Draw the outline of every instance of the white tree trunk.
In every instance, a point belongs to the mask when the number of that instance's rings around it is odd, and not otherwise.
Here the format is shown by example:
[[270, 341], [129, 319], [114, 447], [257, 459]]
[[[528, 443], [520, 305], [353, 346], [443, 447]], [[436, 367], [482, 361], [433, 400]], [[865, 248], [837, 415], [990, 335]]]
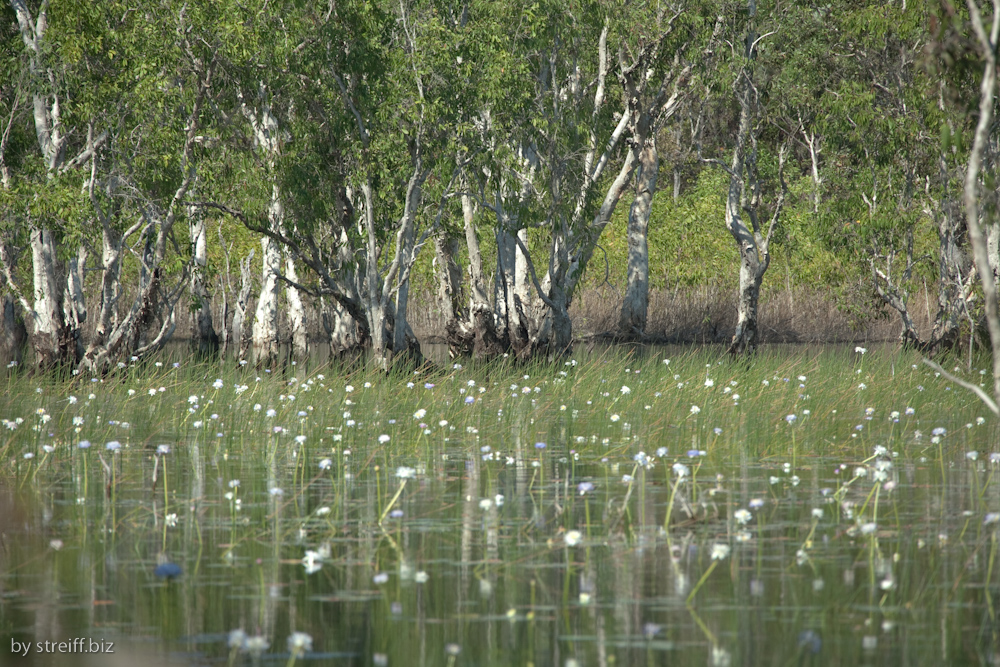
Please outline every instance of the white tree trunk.
[[251, 275], [251, 264], [254, 253], [252, 249], [247, 257], [239, 263], [241, 273], [240, 286], [236, 301], [232, 323], [232, 340], [236, 348], [236, 358], [241, 360], [245, 358], [250, 347], [251, 335], [251, 327], [247, 327], [247, 314], [252, 286]]
[[820, 175], [819, 168], [820, 138], [814, 133], [808, 133], [804, 128], [802, 131], [810, 153], [811, 169], [811, 173], [814, 187], [813, 198], [813, 212], [818, 214], [821, 198], [821, 189], [823, 181]]
[[[490, 304], [483, 272], [482, 257], [478, 236], [475, 227], [475, 213], [472, 197], [462, 194], [463, 219], [467, 250], [468, 249], [470, 282], [468, 315], [469, 319], [465, 326], [471, 329], [471, 333], [474, 337], [472, 353], [477, 359], [495, 356], [503, 352], [503, 347], [497, 335], [497, 329], [493, 311]], [[468, 336], [466, 332], [459, 332], [459, 336]]]
[[344, 307], [334, 299], [322, 299], [321, 303], [322, 313], [322, 322], [328, 338], [331, 357], [337, 357], [357, 348], [359, 343], [356, 323]]
[[[322, 298], [321, 303], [321, 320], [328, 337], [331, 356], [336, 357], [360, 348], [365, 341], [358, 325], [367, 325], [367, 321], [362, 322], [351, 311], [335, 298]], [[361, 290], [357, 280], [357, 262], [351, 250], [351, 243], [344, 226], [340, 230], [340, 238], [337, 259], [326, 276], [326, 281], [335, 281], [327, 286], [341, 294], [354, 304], [360, 303]], [[367, 337], [367, 327], [363, 332]], [[346, 198], [351, 198], [345, 193]]]
[[192, 245], [192, 262], [190, 282], [190, 294], [192, 301], [192, 343], [198, 353], [203, 355], [218, 353], [219, 338], [214, 328], [211, 306], [211, 296], [206, 285], [204, 273], [207, 266], [207, 225], [200, 211], [189, 207], [188, 213], [189, 217], [190, 236]]
[[86, 247], [81, 244], [76, 255], [69, 258], [67, 265], [67, 271], [65, 291], [63, 298], [63, 314], [68, 340], [68, 344], [72, 346], [71, 350], [73, 361], [81, 359], [84, 353], [82, 335], [82, 329], [87, 319], [87, 311], [84, 290], [84, 270], [88, 253]]
[[388, 299], [384, 304], [382, 298], [382, 283], [377, 266], [378, 248], [374, 214], [374, 201], [370, 182], [366, 181], [361, 187], [364, 200], [364, 228], [367, 234], [365, 265], [365, 274], [361, 300], [363, 304], [371, 338], [373, 362], [381, 369], [388, 370], [392, 360], [392, 341], [389, 336], [387, 311]]
[[[408, 183], [403, 212], [397, 237], [396, 257], [393, 263], [397, 276], [386, 275], [397, 282], [398, 287], [396, 298], [393, 326], [393, 354], [399, 354], [409, 351], [412, 335], [407, 322], [407, 316], [409, 289], [409, 271], [415, 259], [415, 228], [417, 209], [421, 200], [423, 179], [427, 176], [421, 167], [420, 158], [415, 158], [414, 169]], [[382, 299], [384, 303], [388, 298], [389, 294], [383, 294]]]
[[638, 162], [639, 166], [636, 176], [636, 193], [629, 213], [627, 235], [628, 248], [627, 285], [623, 300], [618, 329], [624, 334], [644, 334], [647, 322], [649, 281], [648, 228], [651, 211], [651, 205], [656, 189], [659, 166], [659, 161], [654, 137], [648, 137], [639, 150]]
[[441, 316], [444, 321], [447, 342], [449, 346], [449, 353], [453, 356], [465, 355], [472, 352], [474, 338], [473, 330], [468, 321], [468, 314], [463, 306], [462, 289], [462, 271], [456, 259], [459, 251], [458, 239], [449, 238], [444, 230], [440, 230], [434, 235], [436, 274], [438, 287], [436, 299]]
[[[262, 259], [263, 275], [252, 331], [251, 357], [256, 365], [273, 366], [279, 359], [277, 274], [281, 271], [282, 251], [278, 242], [266, 236], [261, 241], [263, 254]], [[270, 92], [262, 82], [257, 94], [259, 107], [251, 110], [244, 99], [242, 93], [238, 94], [243, 115], [249, 120], [257, 147], [270, 169], [274, 169], [281, 152], [281, 134], [277, 119], [272, 112]], [[273, 232], [280, 232], [284, 229], [285, 213], [280, 188], [276, 180], [272, 184], [272, 193], [268, 211], [268, 225]]]
[[758, 307], [760, 283], [768, 263], [768, 254], [762, 252], [763, 258], [758, 253], [757, 241], [742, 220], [740, 211], [743, 192], [742, 178], [745, 167], [745, 150], [747, 138], [751, 130], [750, 105], [746, 98], [750, 93], [748, 84], [744, 89], [739, 129], [732, 165], [725, 215], [726, 226], [736, 244], [740, 257], [739, 284], [737, 307], [737, 325], [728, 350], [735, 355], [752, 354], [756, 349], [758, 342]]
[[[393, 338], [392, 345], [394, 354], [399, 354], [405, 352], [408, 348], [407, 333], [406, 329], [408, 305], [409, 287], [409, 281], [407, 280], [400, 284], [396, 295], [395, 312], [393, 320]], [[410, 238], [403, 243], [409, 246], [408, 251], [403, 257], [410, 257], [412, 254], [412, 245], [413, 241], [411, 229], [408, 235]]]
[[62, 317], [61, 291], [56, 271], [56, 250], [53, 236], [49, 230], [32, 227], [30, 231], [30, 241], [32, 253], [34, 310], [33, 327], [31, 338], [36, 357], [36, 364], [43, 367], [55, 365], [64, 360], [66, 347], [65, 328]]
[[[290, 332], [292, 357], [305, 360], [308, 354], [308, 333], [305, 309], [298, 289], [287, 283], [285, 292], [287, 304], [288, 321]], [[293, 258], [290, 253], [285, 250], [285, 275], [291, 282], [298, 282], [298, 276]]]
[[990, 223], [986, 225], [987, 247], [987, 251], [990, 267], [995, 277], [1000, 275], [1000, 224], [994, 223]]
[[1000, 38], [1000, 7], [994, 2], [993, 20], [988, 34], [983, 23], [978, 4], [970, 0], [968, 4], [973, 28], [978, 40], [981, 54], [985, 62], [984, 74], [981, 81], [979, 115], [965, 178], [963, 198], [967, 225], [975, 263], [979, 273], [982, 286], [987, 324], [991, 342], [993, 377], [993, 403], [990, 407], [995, 413], [1000, 414], [997, 405], [1000, 401], [1000, 305], [998, 299], [997, 282], [991, 266], [987, 244], [980, 221], [981, 212], [979, 198], [980, 172], [993, 118], [997, 77], [997, 45]]
[[[529, 278], [528, 259], [520, 245], [515, 245], [514, 250], [515, 261], [514, 272], [513, 292], [516, 304], [520, 307], [522, 316], [530, 319], [532, 310], [531, 306], [532, 289]], [[517, 233], [517, 237], [526, 248], [528, 244], [527, 230], [522, 228]]]
[[[278, 359], [278, 336], [277, 273], [281, 268], [281, 250], [277, 242], [266, 236], [261, 239], [262, 251], [262, 282], [257, 304], [252, 331], [252, 355], [254, 363], [267, 366], [273, 365]], [[269, 221], [273, 229], [279, 228], [283, 220], [283, 207], [278, 196], [278, 189], [275, 184], [272, 193], [272, 199], [269, 211]]]
[[[756, 53], [755, 0], [748, 0], [749, 20], [745, 44], [744, 60], [735, 87], [740, 110], [739, 124], [732, 161], [729, 171], [730, 176], [725, 215], [726, 226], [736, 244], [740, 257], [739, 288], [737, 306], [737, 325], [729, 347], [730, 355], [751, 355], [759, 345], [758, 326], [759, 287], [770, 262], [769, 243], [783, 206], [786, 187], [783, 178], [784, 146], [779, 153], [779, 178], [781, 189], [766, 235], [762, 230], [757, 215], [761, 196], [757, 167], [756, 141], [753, 123], [756, 115], [757, 91], [753, 81]], [[741, 216], [741, 210], [746, 212], [750, 227]], [[747, 182], [744, 187], [744, 174]]]

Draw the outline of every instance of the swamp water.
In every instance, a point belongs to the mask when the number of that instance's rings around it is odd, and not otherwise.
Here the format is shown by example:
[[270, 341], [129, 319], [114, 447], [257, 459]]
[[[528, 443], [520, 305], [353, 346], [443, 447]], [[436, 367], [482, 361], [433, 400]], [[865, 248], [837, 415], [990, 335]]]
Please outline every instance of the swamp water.
[[773, 355], [740, 366], [702, 352], [640, 359], [610, 352], [554, 365], [493, 364], [387, 376], [356, 368], [289, 369], [269, 374], [234, 365], [151, 363], [101, 379], [9, 375], [0, 406], [0, 665], [555, 665], [624, 665], [997, 664], [1000, 642], [998, 536], [1000, 525], [1000, 433], [985, 407], [904, 352], [855, 353], [842, 350]]

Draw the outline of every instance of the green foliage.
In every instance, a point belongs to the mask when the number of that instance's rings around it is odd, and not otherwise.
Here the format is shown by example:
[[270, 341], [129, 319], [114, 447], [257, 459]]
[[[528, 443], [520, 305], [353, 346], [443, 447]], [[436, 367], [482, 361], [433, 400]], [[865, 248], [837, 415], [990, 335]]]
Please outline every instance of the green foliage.
[[[82, 243], [98, 249], [103, 213], [118, 234], [142, 216], [174, 207], [178, 220], [167, 266], [178, 273], [188, 259], [184, 202], [171, 201], [191, 168], [198, 176], [186, 199], [221, 202], [265, 223], [274, 187], [281, 192], [289, 231], [333, 256], [345, 231], [353, 257], [368, 237], [357, 226], [361, 184], [372, 184], [380, 268], [390, 262], [409, 178], [418, 162], [428, 172], [417, 217], [421, 230], [433, 225], [444, 197], [443, 229], [454, 237], [463, 234], [455, 169], [468, 159], [463, 187], [492, 204], [500, 196], [515, 228], [530, 228], [530, 244], [540, 251], [575, 213], [592, 126], [599, 147], [607, 141], [625, 102], [613, 70], [663, 34], [673, 7], [644, 3], [473, 0], [461, 6], [439, 0], [317, 2], [284, 0], [259, 6], [233, 2], [86, 3], [74, 0], [51, 5], [39, 72], [33, 72], [11, 7], [4, 4], [0, 26], [0, 128], [7, 136], [3, 159], [12, 181], [0, 194], [0, 239], [22, 247], [28, 222], [54, 229], [66, 256]], [[928, 200], [955, 199], [968, 146], [979, 66], [964, 7], [921, 0], [899, 4], [842, 0], [824, 3], [761, 3], [756, 20], [762, 39], [754, 78], [760, 94], [758, 148], [763, 184], [762, 218], [769, 218], [778, 186], [776, 156], [781, 145], [789, 146], [788, 197], [772, 247], [773, 271], [800, 286], [845, 290], [868, 279], [867, 258], [878, 252], [899, 252], [912, 242], [915, 257], [933, 256], [937, 242]], [[658, 72], [676, 63], [692, 67], [683, 111], [659, 138], [664, 162], [649, 231], [652, 288], [736, 282], [736, 252], [723, 224], [727, 174], [696, 162], [695, 153], [724, 159], [731, 154], [736, 116], [732, 85], [741, 62], [738, 40], [749, 20], [744, 2], [694, 0], [684, 4], [649, 67]], [[52, 174], [42, 160], [31, 111], [33, 97], [59, 100], [65, 161], [85, 150], [88, 136], [108, 136], [93, 162]], [[620, 205], [588, 272], [589, 284], [604, 283], [606, 255], [611, 283], [625, 284], [627, 203]], [[211, 225], [210, 263], [222, 261], [218, 227], [237, 257], [256, 247], [260, 237], [218, 212], [205, 210]], [[276, 119], [279, 150], [266, 156], [248, 128], [246, 109], [258, 114], [266, 106]], [[611, 61], [604, 107], [594, 110], [598, 37], [607, 22]], [[481, 205], [477, 222], [484, 247], [493, 243], [497, 217]], [[676, 203], [666, 187], [674, 159], [683, 164], [684, 186]], [[924, 260], [915, 265], [911, 281], [935, 280], [937, 264]], [[581, 208], [588, 223], [604, 190], [595, 186]], [[424, 285], [431, 285], [430, 253], [422, 252], [417, 274]], [[805, 136], [817, 139], [817, 184]], [[717, 15], [723, 19], [723, 41], [709, 44]], [[187, 156], [182, 149], [192, 123], [199, 138]], [[620, 149], [600, 185], [618, 171]], [[85, 190], [93, 167], [95, 198]], [[543, 272], [548, 261], [538, 252], [537, 267]], [[124, 274], [139, 270], [132, 259]], [[197, 99], [203, 111], [191, 117]]]

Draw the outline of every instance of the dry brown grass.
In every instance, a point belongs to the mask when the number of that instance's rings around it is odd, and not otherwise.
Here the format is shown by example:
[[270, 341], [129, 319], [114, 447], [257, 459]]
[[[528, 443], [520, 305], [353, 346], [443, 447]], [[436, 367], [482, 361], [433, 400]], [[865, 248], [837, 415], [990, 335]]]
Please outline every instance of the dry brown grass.
[[[893, 312], [887, 317], [866, 317], [862, 322], [839, 306], [833, 294], [813, 289], [768, 289], [762, 293], [759, 315], [760, 332], [764, 343], [829, 343], [895, 340], [900, 330], [898, 318]], [[736, 295], [732, 288], [715, 285], [673, 291], [659, 290], [651, 293], [646, 338], [667, 343], [720, 343], [728, 341], [736, 325]], [[616, 291], [606, 288], [584, 290], [577, 298], [571, 311], [575, 334], [580, 337], [617, 337], [620, 297]], [[924, 307], [925, 294], [911, 300], [913, 310], [911, 314], [921, 329], [930, 330], [930, 319]]]
[[[870, 308], [862, 307], [865, 316], [861, 321], [840, 304], [833, 292], [782, 286], [762, 291], [760, 311], [760, 331], [764, 343], [828, 343], [896, 340], [900, 331], [899, 318], [893, 310], [882, 317], [873, 317]], [[720, 284], [670, 290], [656, 290], [651, 293], [646, 339], [651, 342], [680, 343], [727, 343], [736, 323], [736, 296], [734, 287]], [[570, 312], [576, 338], [619, 338], [617, 329], [621, 300], [621, 293], [610, 286], [584, 288], [577, 294]], [[424, 342], [445, 342], [444, 322], [433, 294], [411, 294], [408, 319], [417, 337]], [[921, 334], [929, 334], [937, 296], [921, 292], [910, 299], [911, 314]], [[307, 301], [307, 322], [313, 344], [321, 344], [325, 337], [316, 312]], [[187, 340], [191, 330], [191, 316], [186, 308], [179, 308], [175, 340]], [[279, 315], [281, 336], [286, 337], [285, 313]], [[214, 304], [217, 330], [220, 324], [218, 304]], [[253, 317], [253, 303], [248, 314]]]

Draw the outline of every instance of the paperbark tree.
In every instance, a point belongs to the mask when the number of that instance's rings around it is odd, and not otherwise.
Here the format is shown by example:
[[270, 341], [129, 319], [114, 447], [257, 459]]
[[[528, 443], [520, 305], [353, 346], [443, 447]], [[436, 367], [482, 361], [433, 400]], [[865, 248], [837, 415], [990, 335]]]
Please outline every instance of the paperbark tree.
[[[342, 3], [321, 16], [289, 8], [278, 23], [305, 31], [291, 36], [299, 42], [293, 49], [262, 38], [262, 62], [282, 62], [280, 72], [262, 85], [286, 101], [279, 115], [273, 107], [269, 112], [295, 154], [286, 156], [283, 148], [261, 162], [273, 189], [266, 226], [258, 213], [215, 202], [202, 203], [236, 215], [247, 227], [264, 235], [265, 250], [274, 241], [286, 252], [284, 267], [268, 269], [258, 308], [258, 348], [271, 331], [270, 278], [285, 283], [293, 310], [290, 318], [297, 347], [305, 346], [304, 316], [294, 310], [298, 291], [335, 301], [325, 309], [323, 320], [334, 349], [370, 344], [376, 363], [387, 368], [398, 354], [419, 356], [419, 346], [407, 322], [410, 270], [431, 229], [420, 230], [424, 185], [432, 172], [446, 192], [455, 179], [437, 159], [448, 140], [450, 108], [444, 101], [451, 93], [447, 69], [455, 66], [449, 32], [430, 6], [420, 2], [390, 8], [362, 3]], [[297, 262], [311, 269], [319, 281], [309, 288], [295, 273]], [[243, 114], [256, 119], [255, 142], [264, 146], [260, 109]], [[323, 146], [317, 144], [318, 132], [324, 135]]]
[[202, 210], [191, 205], [187, 212], [191, 242], [191, 266], [190, 289], [192, 320], [192, 345], [199, 355], [214, 355], [219, 351], [220, 342], [214, 326], [211, 308], [211, 296], [208, 290], [205, 274], [208, 262], [207, 239], [207, 222]]
[[[688, 43], [671, 44], [670, 40], [682, 10], [675, 7], [669, 15], [662, 9], [654, 19], [656, 38], [640, 44], [634, 51], [623, 43], [619, 50], [618, 78], [627, 107], [628, 129], [628, 147], [637, 166], [634, 197], [628, 214], [627, 237], [628, 252], [627, 283], [620, 312], [619, 331], [627, 335], [644, 333], [648, 315], [649, 283], [648, 229], [653, 199], [656, 191], [660, 160], [657, 148], [657, 134], [678, 109], [682, 87], [686, 85], [692, 67], [681, 63]], [[716, 31], [721, 27], [721, 21], [716, 23]]]
[[[48, 215], [39, 220], [32, 216], [27, 220], [32, 259], [33, 301], [29, 304], [25, 298], [22, 303], [32, 325], [30, 334], [36, 365], [44, 367], [76, 362], [82, 352], [80, 325], [86, 320], [86, 306], [82, 299], [80, 253], [66, 266], [60, 259], [58, 232]], [[62, 95], [56, 71], [46, 60], [49, 49], [49, 34], [48, 0], [44, 0], [33, 15], [24, 0], [11, 0], [27, 59], [34, 126], [46, 180], [49, 184], [61, 174], [85, 164], [92, 154], [85, 151], [72, 158], [67, 157], [69, 135], [62, 123]]]
[[[754, 80], [755, 63], [760, 42], [769, 35], [759, 36], [756, 27], [756, 0], [747, 0], [747, 23], [742, 52], [738, 61], [739, 67], [734, 84], [735, 97], [739, 108], [739, 117], [731, 162], [728, 166], [717, 160], [709, 161], [729, 172], [729, 180], [725, 212], [725, 225], [736, 244], [740, 259], [736, 328], [728, 349], [730, 355], [739, 356], [753, 354], [759, 345], [758, 318], [760, 289], [763, 277], [770, 264], [770, 243], [784, 203], [786, 187], [783, 176], [785, 153], [783, 145], [779, 153], [779, 174], [780, 190], [771, 219], [765, 230], [758, 216], [762, 193], [757, 164], [759, 92]], [[743, 217], [744, 212], [749, 222], [749, 227]]]
[[[279, 358], [278, 299], [278, 277], [281, 273], [281, 258], [282, 252], [280, 242], [272, 236], [265, 235], [261, 237], [262, 254], [262, 269], [261, 282], [252, 329], [252, 356], [254, 363], [263, 366], [273, 366]], [[281, 147], [281, 133], [271, 105], [270, 92], [266, 86], [259, 85], [257, 105], [248, 105], [239, 92], [240, 105], [243, 116], [248, 120], [256, 149], [260, 152], [263, 164], [271, 182], [267, 216], [268, 227], [279, 235], [283, 235], [285, 228], [285, 208], [279, 183], [275, 174]]]
[[[2, 311], [0, 318], [0, 364], [7, 366], [22, 364], [24, 348], [27, 338], [27, 330], [23, 321], [24, 314], [16, 297], [18, 288], [13, 276], [16, 272], [17, 256], [15, 249], [17, 225], [9, 206], [4, 205], [0, 220], [0, 273], [2, 277], [0, 293], [0, 307]], [[16, 131], [16, 125], [25, 107], [21, 86], [16, 83], [7, 88], [0, 86], [0, 117], [3, 121], [0, 131], [0, 193], [5, 204], [9, 201], [12, 178], [7, 156], [12, 134]]]
[[[521, 357], [562, 354], [572, 347], [572, 328], [568, 310], [582, 272], [628, 183], [636, 166], [635, 156], [627, 151], [616, 178], [604, 180], [605, 169], [616, 161], [620, 142], [629, 121], [625, 113], [615, 124], [606, 106], [608, 66], [608, 21], [592, 32], [573, 24], [573, 18], [553, 9], [548, 25], [535, 28], [542, 41], [520, 45], [532, 89], [527, 106], [522, 111], [539, 119], [516, 127], [507, 135], [503, 126], [488, 122], [485, 129], [493, 154], [500, 157], [479, 181], [479, 205], [491, 211], [496, 219], [497, 248], [496, 337]], [[543, 273], [532, 255], [533, 228], [547, 241], [533, 252], [547, 258]], [[608, 188], [602, 202], [594, 202], [598, 183]], [[594, 85], [584, 83], [591, 76]]]
[[[179, 276], [168, 273], [167, 263], [173, 252], [175, 223], [185, 218], [191, 207], [187, 197], [196, 179], [199, 147], [212, 141], [202, 134], [205, 128], [203, 113], [211, 102], [218, 47], [211, 34], [211, 19], [186, 6], [163, 6], [152, 7], [143, 19], [164, 29], [159, 34], [142, 31], [125, 34], [129, 40], [122, 47], [144, 52], [145, 38], [160, 46], [154, 52], [175, 71], [169, 81], [162, 78], [164, 71], [145, 69], [145, 76], [134, 76], [136, 96], [146, 95], [146, 104], [126, 107], [126, 122], [145, 127], [145, 132], [116, 137], [112, 151], [123, 173], [110, 176], [101, 183], [92, 173], [90, 192], [93, 208], [102, 223], [102, 287], [101, 322], [80, 364], [94, 372], [102, 372], [123, 359], [141, 358], [162, 348], [176, 330], [176, 304], [188, 283], [191, 264], [186, 262]], [[123, 292], [119, 285], [124, 241], [134, 234], [140, 247], [137, 282], [130, 305], [122, 315], [119, 300]], [[139, 220], [119, 235], [115, 227], [116, 207], [102, 205], [101, 198], [115, 200], [120, 179]], [[163, 154], [171, 155], [170, 168], [164, 168]], [[125, 24], [121, 32], [136, 28], [131, 24]]]
[[976, 0], [967, 0], [973, 31], [978, 41], [980, 54], [985, 64], [980, 86], [979, 116], [976, 126], [965, 177], [964, 190], [964, 206], [967, 226], [975, 262], [980, 278], [985, 304], [986, 320], [990, 338], [992, 354], [993, 386], [992, 401], [984, 401], [994, 413], [1000, 415], [1000, 314], [995, 274], [991, 266], [986, 237], [981, 222], [985, 212], [980, 204], [981, 170], [994, 115], [996, 89], [998, 40], [1000, 36], [1000, 0], [993, 0], [993, 17], [988, 33], [984, 24], [980, 8]]

